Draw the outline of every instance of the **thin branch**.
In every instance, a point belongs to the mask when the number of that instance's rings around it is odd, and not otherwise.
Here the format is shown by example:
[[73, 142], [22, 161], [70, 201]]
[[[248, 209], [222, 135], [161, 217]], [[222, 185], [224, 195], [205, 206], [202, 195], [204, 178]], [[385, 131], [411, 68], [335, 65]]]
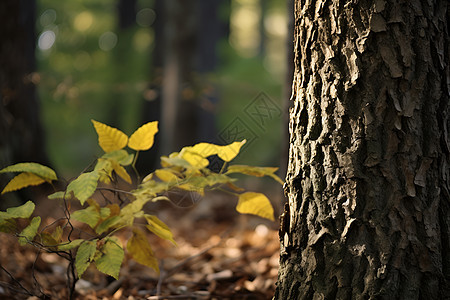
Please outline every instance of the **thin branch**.
[[133, 193], [128, 191], [111, 188], [105, 187], [97, 187], [97, 190], [105, 190], [110, 191], [116, 193], [120, 193], [124, 194], [133, 195]]
[[[33, 296], [35, 294], [33, 294], [20, 283], [11, 273], [0, 264], [0, 268], [18, 285], [23, 291], [21, 293], [29, 295], [29, 296]], [[20, 292], [20, 291], [13, 288], [15, 291]], [[8, 285], [10, 286], [9, 283]]]

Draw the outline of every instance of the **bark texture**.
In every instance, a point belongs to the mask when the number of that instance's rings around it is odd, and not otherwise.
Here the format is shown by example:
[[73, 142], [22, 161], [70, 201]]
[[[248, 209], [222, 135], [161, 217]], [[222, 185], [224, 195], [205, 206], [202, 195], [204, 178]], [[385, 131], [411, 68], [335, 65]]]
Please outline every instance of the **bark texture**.
[[450, 199], [449, 84], [449, 4], [447, 0], [423, 1], [376, 0], [372, 1], [298, 0], [295, 9], [295, 68], [290, 116], [290, 156], [285, 189], [288, 200], [281, 222], [280, 236], [281, 246], [280, 268], [275, 299], [450, 299]]

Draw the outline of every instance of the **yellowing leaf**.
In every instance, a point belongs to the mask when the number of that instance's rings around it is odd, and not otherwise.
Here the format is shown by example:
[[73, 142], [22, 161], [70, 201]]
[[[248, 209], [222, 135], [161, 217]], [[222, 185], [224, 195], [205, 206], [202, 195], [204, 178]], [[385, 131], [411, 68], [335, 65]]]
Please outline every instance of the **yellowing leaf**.
[[12, 165], [0, 170], [0, 173], [13, 172], [19, 172], [32, 173], [38, 176], [47, 181], [57, 180], [57, 177], [55, 172], [50, 168], [37, 163], [17, 163], [19, 164]]
[[245, 192], [247, 193], [240, 194], [237, 206], [236, 205], [236, 210], [241, 213], [246, 214], [250, 214], [257, 215], [264, 218], [274, 221], [274, 211], [272, 206], [268, 198], [264, 194], [252, 192]]
[[168, 156], [162, 156], [161, 159], [161, 165], [164, 167], [169, 167], [174, 166], [182, 168], [188, 168], [192, 166], [187, 162], [187, 161], [180, 157], [178, 152], [175, 152]]
[[134, 132], [130, 137], [128, 143], [128, 147], [137, 151], [141, 150], [144, 151], [149, 149], [153, 146], [155, 134], [158, 132], [158, 121], [154, 121], [143, 125]]
[[111, 162], [109, 159], [99, 158], [97, 161], [94, 171], [98, 173], [99, 174], [99, 178], [98, 180], [104, 183], [110, 183], [111, 181], [113, 167]]
[[121, 244], [120, 240], [116, 237], [109, 237], [104, 239], [103, 245], [98, 249], [101, 254], [98, 258], [95, 258], [95, 264], [98, 270], [103, 273], [111, 276], [118, 280], [120, 268], [124, 258], [124, 251]]
[[155, 257], [152, 249], [150, 245], [146, 236], [141, 230], [133, 228], [133, 233], [132, 237], [128, 240], [127, 249], [128, 253], [132, 256], [135, 261], [141, 264], [151, 268], [155, 270], [155, 271], [159, 273], [158, 261]]
[[92, 171], [93, 172], [84, 173], [82, 174], [68, 185], [67, 190], [68, 193], [73, 192], [74, 195], [80, 202], [83, 205], [86, 200], [93, 195], [96, 189], [98, 184], [98, 180], [100, 176], [98, 172]]
[[42, 178], [32, 173], [20, 173], [11, 180], [5, 187], [1, 193], [2, 194], [9, 192], [18, 190], [29, 186], [33, 186], [41, 184], [45, 182], [46, 181]]
[[[75, 258], [75, 267], [78, 274], [78, 276], [80, 279], [82, 275], [88, 267], [93, 260], [94, 256], [96, 252], [97, 244], [97, 239], [95, 239], [91, 241], [83, 241], [79, 247]], [[61, 250], [61, 245], [60, 248]]]
[[110, 152], [124, 148], [127, 145], [128, 139], [127, 135], [121, 131], [115, 128], [111, 127], [107, 125], [94, 120], [91, 120], [93, 124], [98, 135], [98, 141], [101, 148], [106, 152]]
[[25, 245], [28, 241], [32, 241], [36, 234], [38, 229], [41, 222], [41, 218], [39, 217], [34, 217], [31, 221], [29, 225], [19, 234], [19, 238], [18, 240], [21, 246]]
[[226, 174], [237, 173], [245, 174], [247, 175], [259, 177], [265, 176], [269, 176], [281, 184], [283, 184], [283, 181], [275, 174], [274, 173], [279, 169], [275, 167], [259, 167], [243, 165], [233, 165], [228, 167]]
[[46, 247], [53, 251], [57, 249], [56, 247], [59, 243], [50, 233], [46, 232], [43, 232], [39, 234], [41, 244]]
[[172, 243], [176, 245], [176, 242], [174, 241], [172, 233], [167, 225], [154, 215], [147, 215], [146, 213], [145, 218], [147, 220], [148, 224], [146, 228], [161, 238], [171, 241]]

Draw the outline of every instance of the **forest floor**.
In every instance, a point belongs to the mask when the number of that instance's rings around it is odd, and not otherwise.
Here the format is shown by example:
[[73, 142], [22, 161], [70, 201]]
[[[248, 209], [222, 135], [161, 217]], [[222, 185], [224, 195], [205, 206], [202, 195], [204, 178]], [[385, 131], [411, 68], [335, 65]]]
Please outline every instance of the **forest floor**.
[[[279, 261], [278, 222], [269, 222], [257, 217], [240, 215], [234, 210], [235, 200], [215, 196], [208, 204], [201, 203], [210, 199], [205, 199], [189, 208], [180, 208], [166, 203], [158, 207], [158, 217], [170, 227], [178, 246], [174, 245], [153, 235], [148, 236], [160, 266], [160, 274], [135, 262], [126, 255], [118, 281], [104, 275], [91, 266], [77, 283], [75, 299], [128, 299], [271, 299], [274, 293]], [[39, 252], [31, 246], [20, 247], [15, 237], [1, 233], [0, 238], [0, 299], [39, 299], [38, 297], [27, 295], [24, 289], [37, 295], [41, 292], [49, 295], [51, 299], [67, 299], [66, 274], [68, 262], [54, 254]], [[121, 237], [125, 240], [129, 232], [123, 232]], [[52, 222], [52, 218], [48, 217], [47, 223]], [[47, 211], [52, 209], [49, 204]]]

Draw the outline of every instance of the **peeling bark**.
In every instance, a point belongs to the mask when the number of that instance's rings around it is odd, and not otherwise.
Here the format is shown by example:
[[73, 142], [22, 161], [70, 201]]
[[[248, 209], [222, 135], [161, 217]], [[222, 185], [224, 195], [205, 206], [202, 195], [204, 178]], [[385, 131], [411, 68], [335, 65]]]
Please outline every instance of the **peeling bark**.
[[447, 0], [427, 1], [376, 0], [372, 1], [298, 0], [295, 9], [295, 69], [293, 85], [293, 102], [290, 111], [290, 156], [285, 189], [288, 200], [282, 217], [280, 233], [281, 250], [280, 267], [275, 299], [450, 299], [450, 187], [449, 100], [450, 86], [449, 4]]

